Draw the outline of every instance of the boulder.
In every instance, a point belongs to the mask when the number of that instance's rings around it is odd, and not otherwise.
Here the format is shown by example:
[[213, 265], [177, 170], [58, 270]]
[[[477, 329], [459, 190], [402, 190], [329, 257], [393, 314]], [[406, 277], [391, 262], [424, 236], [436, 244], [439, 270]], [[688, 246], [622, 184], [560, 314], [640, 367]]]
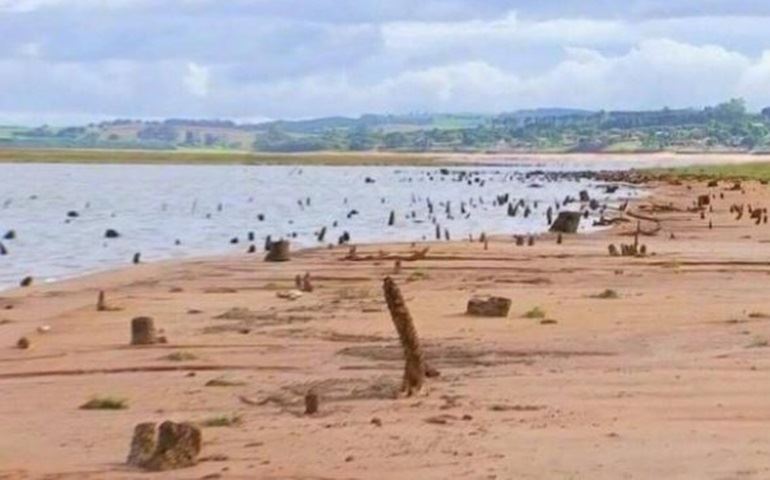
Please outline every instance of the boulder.
[[487, 296], [483, 297], [473, 297], [468, 301], [466, 313], [473, 316], [496, 317], [507, 317], [512, 303], [511, 299], [503, 297]]

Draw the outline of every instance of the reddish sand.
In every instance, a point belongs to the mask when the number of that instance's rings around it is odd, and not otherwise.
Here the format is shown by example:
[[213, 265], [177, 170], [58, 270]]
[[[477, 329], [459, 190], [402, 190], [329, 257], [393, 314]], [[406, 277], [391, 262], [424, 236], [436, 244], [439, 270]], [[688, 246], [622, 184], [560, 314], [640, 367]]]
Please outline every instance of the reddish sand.
[[[269, 264], [256, 255], [142, 266], [60, 283], [15, 290], [0, 295], [0, 331], [0, 478], [97, 479], [115, 478], [372, 479], [398, 478], [443, 479], [723, 479], [770, 478], [770, 440], [765, 422], [770, 419], [770, 298], [767, 287], [770, 264], [770, 224], [755, 225], [746, 213], [739, 222], [728, 211], [731, 204], [770, 205], [768, 186], [744, 184], [745, 193], [700, 185], [658, 188], [653, 202], [687, 209], [699, 193], [715, 192], [714, 211], [701, 220], [698, 213], [643, 211], [662, 220], [662, 232], [642, 239], [651, 254], [644, 258], [609, 257], [607, 244], [633, 241], [622, 234], [632, 223], [595, 235], [567, 236], [561, 246], [548, 234], [531, 247], [517, 247], [509, 237], [494, 238], [486, 252], [480, 243], [434, 243], [426, 260], [407, 262], [396, 278], [412, 311], [430, 363], [441, 371], [417, 398], [391, 398], [402, 377], [403, 361], [381, 291], [381, 279], [392, 272], [393, 261], [341, 261], [347, 249], [301, 251], [289, 263]], [[240, 415], [239, 425], [204, 428], [203, 459], [197, 467], [161, 474], [143, 474], [124, 465], [134, 424], [145, 421], [179, 420], [202, 421], [223, 415]], [[472, 294], [499, 294], [514, 299], [509, 318], [473, 318], [463, 314]], [[170, 341], [166, 346], [129, 347], [131, 317], [151, 315]], [[294, 275], [309, 271], [317, 289], [294, 301], [278, 298], [276, 292], [293, 288]], [[79, 410], [93, 396], [125, 397], [128, 409], [112, 411]], [[303, 417], [303, 394], [312, 387], [321, 394], [320, 414]], [[94, 305], [100, 288], [119, 311], [97, 312]], [[409, 244], [359, 248], [359, 253], [410, 251]], [[234, 306], [251, 309], [245, 320], [216, 319]], [[523, 317], [537, 306], [556, 324]], [[21, 335], [30, 337], [32, 349], [14, 348]], [[165, 356], [182, 351], [195, 356], [175, 362]], [[606, 289], [615, 289], [619, 299], [595, 298]], [[205, 386], [219, 377], [234, 382], [231, 386]]]

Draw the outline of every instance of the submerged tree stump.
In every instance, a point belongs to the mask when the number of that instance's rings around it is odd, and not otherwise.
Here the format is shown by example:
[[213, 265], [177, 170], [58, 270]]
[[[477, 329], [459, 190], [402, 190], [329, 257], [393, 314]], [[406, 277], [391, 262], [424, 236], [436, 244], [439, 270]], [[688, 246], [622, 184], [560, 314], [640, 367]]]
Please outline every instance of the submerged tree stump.
[[131, 336], [132, 334], [131, 343], [133, 345], [149, 345], [158, 343], [157, 333], [154, 324], [153, 318], [149, 317], [137, 317], [132, 319], [131, 326]]
[[386, 277], [383, 284], [384, 295], [395, 327], [397, 331], [403, 349], [406, 362], [402, 390], [409, 396], [420, 392], [423, 386], [426, 368], [422, 350], [413, 320], [397, 285], [390, 277]]
[[551, 226], [549, 230], [553, 232], [568, 233], [570, 234], [577, 233], [582, 215], [578, 212], [561, 211]]
[[290, 260], [290, 242], [287, 240], [280, 240], [275, 242], [271, 242], [269, 246], [269, 250], [264, 260], [268, 262], [284, 262]]

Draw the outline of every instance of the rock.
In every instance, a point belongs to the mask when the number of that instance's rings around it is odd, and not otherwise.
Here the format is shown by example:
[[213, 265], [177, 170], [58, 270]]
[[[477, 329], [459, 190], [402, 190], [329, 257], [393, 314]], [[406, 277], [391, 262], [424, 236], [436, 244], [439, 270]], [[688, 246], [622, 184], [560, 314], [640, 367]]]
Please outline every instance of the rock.
[[298, 299], [302, 297], [302, 292], [298, 290], [289, 290], [285, 291], [279, 291], [275, 293], [278, 298], [287, 299], [293, 301]]
[[132, 259], [132, 263], [135, 264], [135, 265], [140, 263], [141, 261], [141, 254], [142, 253], [139, 252], [135, 253]]
[[67, 217], [70, 218], [75, 218], [79, 217], [79, 213], [76, 211], [72, 210], [67, 212]]
[[704, 195], [699, 195], [697, 199], [697, 204], [699, 208], [702, 207], [710, 205], [710, 195], [708, 194], [702, 194]]
[[33, 281], [33, 277], [29, 276], [25, 277], [20, 281], [20, 286], [23, 287], [28, 287], [32, 285]]
[[132, 319], [131, 326], [131, 336], [132, 334], [131, 343], [133, 345], [149, 345], [158, 343], [157, 334], [154, 324], [153, 318], [149, 317], [136, 317]]
[[286, 240], [280, 240], [276, 242], [271, 242], [268, 254], [266, 255], [264, 260], [268, 262], [282, 262], [290, 260], [290, 242]]
[[[150, 434], [154, 435], [154, 424], [150, 423], [139, 424], [135, 429], [130, 452], [128, 459], [130, 464], [149, 471], [165, 471], [190, 467], [195, 465], [201, 450], [202, 436], [201, 429], [190, 423], [178, 423], [166, 421], [160, 425], [158, 439], [156, 445]], [[151, 450], [151, 455], [146, 453]]]
[[105, 232], [104, 237], [110, 239], [112, 239], [120, 237], [120, 235], [118, 231], [113, 229], [107, 229]]
[[8, 251], [6, 247], [0, 242], [0, 256], [9, 254], [8, 253]]
[[4, 236], [3, 239], [8, 240], [12, 240], [16, 238], [16, 234], [15, 230], [8, 230]]
[[588, 191], [584, 190], [581, 190], [579, 193], [579, 198], [581, 202], [588, 202], [590, 201], [590, 197]]
[[17, 348], [22, 349], [29, 349], [31, 346], [31, 341], [26, 337], [21, 337], [17, 342], [16, 344]]
[[503, 297], [487, 296], [489, 297], [473, 297], [468, 301], [466, 313], [473, 316], [496, 317], [507, 317], [512, 303], [511, 299]]
[[580, 223], [581, 215], [579, 212], [560, 211], [554, 223], [550, 226], [550, 231], [555, 232], [575, 234], [577, 231]]

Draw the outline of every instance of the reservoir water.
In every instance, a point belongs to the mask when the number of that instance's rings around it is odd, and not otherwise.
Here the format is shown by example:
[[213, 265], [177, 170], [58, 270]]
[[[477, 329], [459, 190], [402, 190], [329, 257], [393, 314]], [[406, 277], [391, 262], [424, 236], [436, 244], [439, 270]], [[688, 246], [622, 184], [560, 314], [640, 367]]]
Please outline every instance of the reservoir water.
[[[347, 231], [353, 243], [434, 240], [437, 222], [454, 239], [465, 239], [470, 234], [521, 234], [542, 232], [549, 228], [544, 214], [547, 207], [585, 190], [603, 204], [642, 194], [635, 189], [623, 187], [608, 195], [605, 185], [586, 178], [547, 179], [548, 172], [562, 172], [576, 168], [565, 165], [519, 165], [484, 167], [401, 167], [105, 165], [1, 164], [0, 173], [0, 240], [9, 253], [0, 256], [0, 289], [16, 286], [21, 278], [31, 274], [39, 283], [127, 265], [136, 251], [147, 261], [244, 252], [252, 242], [261, 253], [265, 237], [290, 239], [296, 248], [336, 242]], [[524, 198], [532, 213], [525, 218], [521, 207], [513, 218], [505, 205], [496, 205], [498, 196], [508, 194], [510, 204]], [[111, 239], [104, 238], [106, 229], [115, 229], [121, 236]], [[315, 235], [325, 225], [327, 233], [322, 244]], [[580, 170], [607, 168], [607, 164], [593, 164]], [[14, 239], [1, 239], [10, 229], [16, 234]], [[395, 225], [388, 226], [390, 212], [395, 211]], [[582, 207], [577, 201], [562, 208], [577, 209]], [[583, 222], [582, 230], [590, 229], [591, 220]]]

